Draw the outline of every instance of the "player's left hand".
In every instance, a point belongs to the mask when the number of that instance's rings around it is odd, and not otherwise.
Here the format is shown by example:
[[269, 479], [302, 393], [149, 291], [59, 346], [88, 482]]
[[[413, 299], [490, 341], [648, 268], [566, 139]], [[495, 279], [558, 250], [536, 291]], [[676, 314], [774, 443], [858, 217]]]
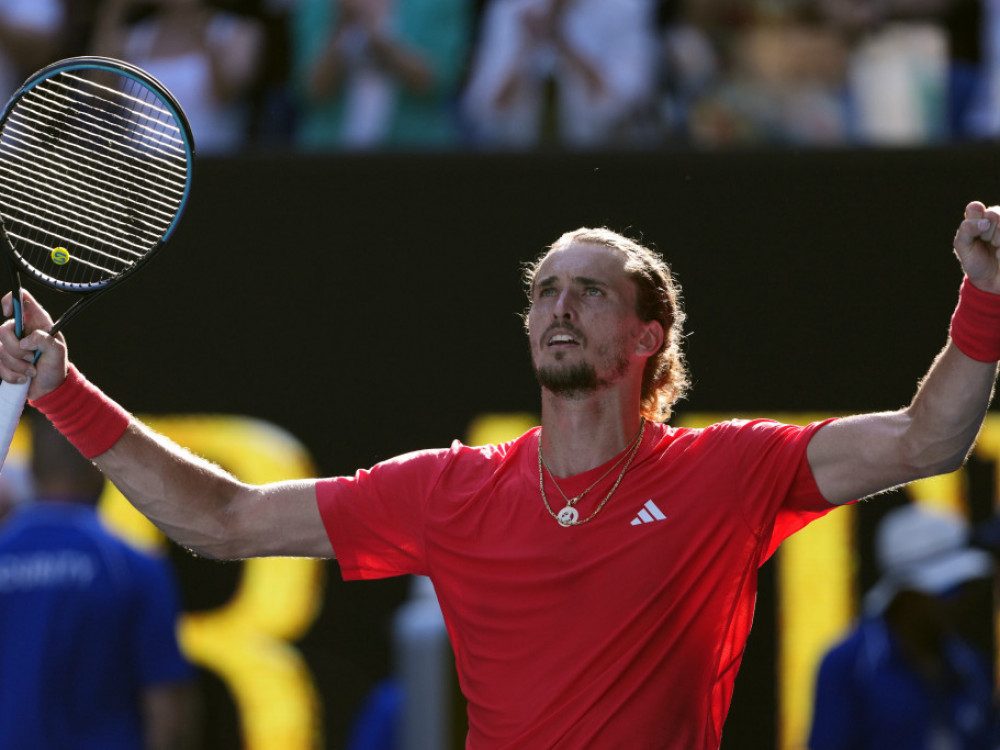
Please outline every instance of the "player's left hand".
[[983, 291], [1000, 294], [1000, 212], [1000, 206], [987, 207], [982, 203], [975, 200], [967, 205], [964, 219], [959, 226], [954, 239], [953, 247], [966, 275], [975, 286]]

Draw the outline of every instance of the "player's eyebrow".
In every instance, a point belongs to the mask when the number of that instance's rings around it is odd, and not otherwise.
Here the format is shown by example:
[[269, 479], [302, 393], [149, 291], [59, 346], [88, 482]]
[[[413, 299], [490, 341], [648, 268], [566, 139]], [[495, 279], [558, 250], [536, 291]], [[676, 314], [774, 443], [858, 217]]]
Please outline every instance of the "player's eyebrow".
[[581, 286], [598, 286], [604, 288], [608, 287], [608, 283], [602, 280], [583, 276], [578, 276], [573, 278], [573, 282]]
[[555, 285], [557, 278], [555, 275], [552, 275], [535, 281], [534, 288], [536, 290], [551, 287]]
[[[576, 276], [571, 279], [572, 283], [580, 287], [598, 287], [602, 289], [611, 289], [607, 281], [606, 281], [587, 276]], [[554, 287], [558, 284], [558, 275], [551, 275], [536, 281], [533, 290], [535, 292]]]

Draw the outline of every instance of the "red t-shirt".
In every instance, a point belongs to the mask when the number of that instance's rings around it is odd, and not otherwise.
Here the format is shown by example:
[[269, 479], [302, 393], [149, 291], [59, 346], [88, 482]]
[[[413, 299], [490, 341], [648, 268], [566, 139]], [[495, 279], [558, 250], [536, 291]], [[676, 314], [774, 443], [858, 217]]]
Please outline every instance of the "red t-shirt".
[[[807, 442], [822, 423], [802, 428], [762, 420], [726, 422], [699, 430], [650, 423], [631, 468], [603, 510], [589, 523], [564, 529], [547, 511], [540, 496], [537, 456], [538, 428], [507, 444], [417, 452], [389, 460], [354, 476], [322, 480], [317, 487], [319, 509], [346, 579], [368, 579], [410, 573], [429, 575], [434, 582], [454, 649], [461, 688], [468, 701], [468, 748], [669, 748], [673, 750], [716, 750], [753, 615], [758, 568], [784, 538], [832, 508], [819, 492], [805, 458]], [[582, 519], [592, 514], [619, 474], [617, 469], [576, 504]], [[611, 466], [613, 462], [559, 482], [570, 498], [587, 487]], [[547, 479], [546, 493], [555, 512], [566, 503]]]

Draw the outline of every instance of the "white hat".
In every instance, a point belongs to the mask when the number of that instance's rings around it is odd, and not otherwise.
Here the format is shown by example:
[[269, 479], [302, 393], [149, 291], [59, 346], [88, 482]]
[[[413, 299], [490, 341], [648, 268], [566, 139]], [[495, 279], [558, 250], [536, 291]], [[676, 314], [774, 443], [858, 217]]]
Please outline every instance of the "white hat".
[[989, 553], [969, 547], [969, 526], [961, 517], [917, 504], [910, 504], [887, 513], [879, 526], [876, 538], [876, 554], [882, 577], [866, 596], [866, 610], [881, 613], [901, 590], [913, 590], [935, 595], [941, 594], [963, 582], [989, 576], [993, 568], [993, 559]]

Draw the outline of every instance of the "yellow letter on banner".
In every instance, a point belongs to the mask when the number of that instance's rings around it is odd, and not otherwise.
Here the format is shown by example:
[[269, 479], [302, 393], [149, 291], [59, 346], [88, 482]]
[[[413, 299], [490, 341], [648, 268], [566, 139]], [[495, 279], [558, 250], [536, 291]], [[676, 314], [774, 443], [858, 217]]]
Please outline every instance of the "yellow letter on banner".
[[514, 439], [538, 424], [538, 417], [532, 414], [521, 413], [497, 414], [484, 414], [477, 417], [472, 421], [468, 429], [467, 440], [469, 445], [500, 444]]
[[[216, 673], [229, 687], [238, 709], [246, 750], [307, 750], [320, 746], [318, 702], [313, 681], [299, 652], [290, 643], [303, 635], [315, 619], [322, 601], [323, 564], [315, 559], [263, 558], [242, 562], [242, 579], [231, 601], [214, 611], [183, 614], [179, 634], [184, 652], [194, 662]], [[225, 468], [244, 481], [254, 484], [313, 476], [313, 467], [303, 446], [286, 433], [266, 423], [245, 418], [220, 416], [151, 418], [145, 421], [155, 430]], [[106, 520], [125, 536], [145, 546], [161, 544], [161, 534], [108, 483], [101, 507]]]
[[976, 443], [974, 453], [978, 457], [994, 463], [994, 474], [997, 486], [1000, 487], [1000, 414], [989, 413], [986, 418]]

